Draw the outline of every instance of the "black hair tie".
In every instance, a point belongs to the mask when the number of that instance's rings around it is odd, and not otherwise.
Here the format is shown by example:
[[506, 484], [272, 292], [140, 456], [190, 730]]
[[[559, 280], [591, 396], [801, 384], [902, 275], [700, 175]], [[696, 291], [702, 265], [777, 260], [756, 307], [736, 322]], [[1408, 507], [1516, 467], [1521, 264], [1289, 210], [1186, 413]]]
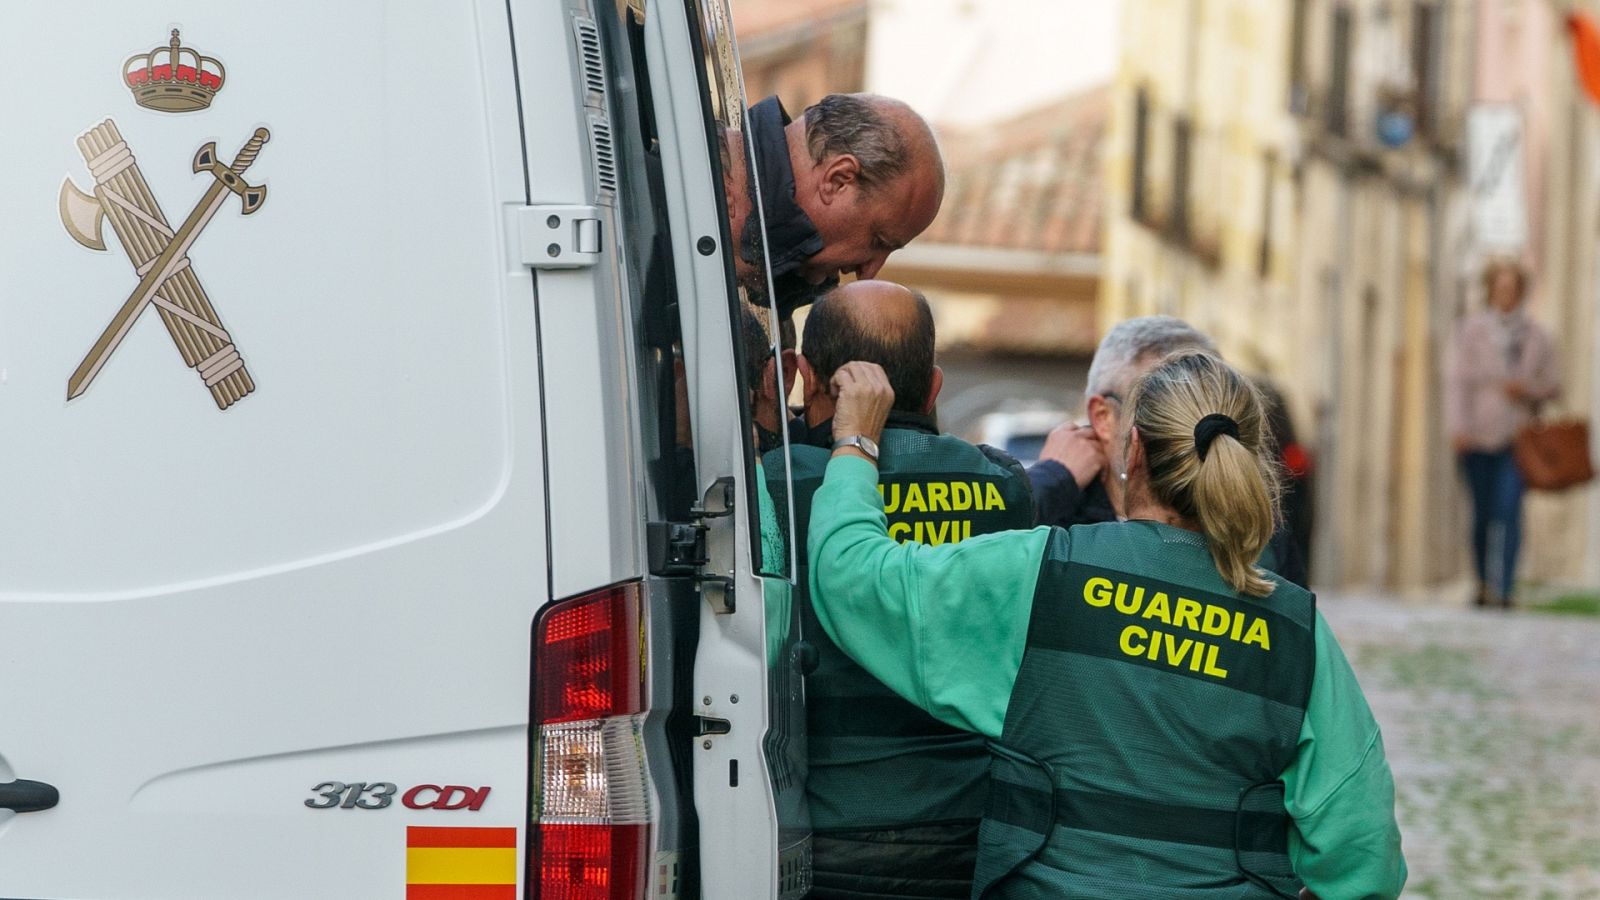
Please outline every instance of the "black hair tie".
[[1203, 462], [1206, 457], [1211, 445], [1218, 435], [1226, 434], [1237, 440], [1240, 434], [1238, 423], [1226, 414], [1207, 414], [1194, 427], [1194, 436], [1197, 454]]

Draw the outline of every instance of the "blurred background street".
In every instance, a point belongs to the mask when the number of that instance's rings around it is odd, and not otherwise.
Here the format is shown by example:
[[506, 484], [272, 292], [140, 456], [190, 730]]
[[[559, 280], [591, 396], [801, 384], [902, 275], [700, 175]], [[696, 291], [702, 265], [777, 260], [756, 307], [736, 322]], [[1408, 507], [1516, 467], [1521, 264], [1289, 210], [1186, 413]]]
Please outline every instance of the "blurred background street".
[[1377, 593], [1322, 593], [1318, 605], [1336, 630], [1381, 724], [1397, 787], [1397, 808], [1410, 875], [1406, 896], [1445, 898], [1571, 898], [1600, 896], [1600, 717], [1596, 714], [1595, 685], [1600, 682], [1600, 619], [1543, 612], [1505, 614], [1402, 602]]

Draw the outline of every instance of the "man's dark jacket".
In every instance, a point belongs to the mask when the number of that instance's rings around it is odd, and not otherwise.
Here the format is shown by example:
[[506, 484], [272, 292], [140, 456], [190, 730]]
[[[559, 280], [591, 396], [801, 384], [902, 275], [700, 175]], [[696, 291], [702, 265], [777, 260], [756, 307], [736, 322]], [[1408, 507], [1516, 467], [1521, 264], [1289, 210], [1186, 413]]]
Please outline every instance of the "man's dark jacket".
[[[808, 305], [837, 280], [821, 285], [810, 285], [800, 276], [799, 267], [826, 246], [813, 222], [800, 206], [796, 197], [796, 181], [790, 158], [785, 128], [792, 120], [775, 95], [757, 103], [749, 109], [748, 127], [759, 173], [760, 198], [766, 234], [767, 251], [780, 319], [789, 320], [798, 306]], [[743, 236], [735, 235], [744, 253]]]

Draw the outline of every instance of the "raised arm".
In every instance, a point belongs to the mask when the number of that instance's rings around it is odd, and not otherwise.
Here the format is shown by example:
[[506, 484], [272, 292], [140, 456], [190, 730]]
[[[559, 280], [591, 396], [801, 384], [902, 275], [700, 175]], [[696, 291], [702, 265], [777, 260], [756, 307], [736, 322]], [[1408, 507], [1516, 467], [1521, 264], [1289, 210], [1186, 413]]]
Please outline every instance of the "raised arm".
[[[1033, 594], [1049, 528], [1000, 533], [934, 547], [913, 543], [899, 544], [888, 537], [874, 463], [861, 452], [849, 448], [837, 450], [813, 503], [809, 534], [812, 603], [825, 630], [844, 651], [894, 691], [947, 723], [998, 738], [1024, 647]], [[876, 441], [893, 395], [878, 366], [852, 362], [836, 373], [835, 437], [862, 435]]]

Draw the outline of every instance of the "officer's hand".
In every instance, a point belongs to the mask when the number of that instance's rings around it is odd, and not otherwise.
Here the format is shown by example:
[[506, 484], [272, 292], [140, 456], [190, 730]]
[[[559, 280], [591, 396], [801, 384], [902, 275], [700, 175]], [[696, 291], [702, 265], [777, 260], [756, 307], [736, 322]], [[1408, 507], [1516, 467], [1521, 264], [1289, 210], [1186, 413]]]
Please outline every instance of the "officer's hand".
[[848, 363], [835, 372], [830, 382], [830, 392], [836, 401], [832, 428], [834, 440], [859, 435], [878, 441], [894, 399], [894, 392], [883, 369], [877, 364], [857, 361]]
[[1040, 459], [1052, 460], [1064, 466], [1073, 477], [1081, 490], [1098, 476], [1107, 463], [1105, 449], [1092, 428], [1068, 422], [1058, 426], [1049, 433], [1040, 454]]

